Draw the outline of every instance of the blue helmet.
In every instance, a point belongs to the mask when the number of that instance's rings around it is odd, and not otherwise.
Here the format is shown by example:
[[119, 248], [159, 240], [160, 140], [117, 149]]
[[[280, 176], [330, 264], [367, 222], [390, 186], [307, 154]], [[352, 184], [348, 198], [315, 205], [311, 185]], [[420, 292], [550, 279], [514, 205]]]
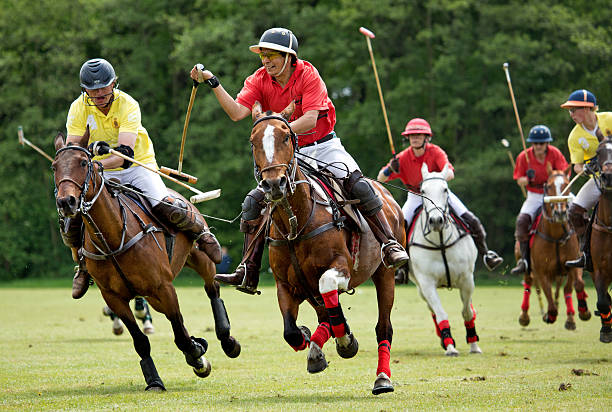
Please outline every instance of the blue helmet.
[[550, 142], [554, 140], [553, 139], [550, 130], [547, 126], [543, 125], [537, 125], [532, 127], [527, 138], [527, 142], [534, 143]]

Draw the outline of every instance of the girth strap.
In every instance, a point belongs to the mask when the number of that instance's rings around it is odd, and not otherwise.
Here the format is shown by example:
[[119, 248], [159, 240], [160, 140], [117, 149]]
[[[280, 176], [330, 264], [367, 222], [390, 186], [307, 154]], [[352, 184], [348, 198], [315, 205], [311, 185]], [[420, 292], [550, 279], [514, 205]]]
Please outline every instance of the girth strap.
[[144, 237], [150, 233], [159, 232], [163, 230], [156, 227], [151, 224], [149, 224], [140, 232], [121, 247], [118, 249], [107, 253], [97, 254], [87, 251], [84, 246], [79, 249], [79, 252], [83, 254], [86, 257], [93, 260], [105, 260], [112, 256], [117, 256], [125, 252]]

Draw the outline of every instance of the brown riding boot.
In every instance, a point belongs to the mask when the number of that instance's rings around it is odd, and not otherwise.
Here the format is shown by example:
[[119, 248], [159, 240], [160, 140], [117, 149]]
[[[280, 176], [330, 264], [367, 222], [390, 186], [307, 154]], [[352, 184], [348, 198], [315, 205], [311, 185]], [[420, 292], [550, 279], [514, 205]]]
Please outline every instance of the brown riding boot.
[[245, 234], [244, 240], [242, 264], [239, 264], [235, 272], [230, 274], [217, 274], [214, 279], [227, 284], [236, 286], [237, 290], [249, 294], [258, 294], [262, 293], [256, 289], [259, 281], [259, 272], [265, 244], [264, 230], [257, 236], [257, 231], [263, 220], [263, 215], [258, 218], [251, 221], [241, 220], [240, 230]]
[[587, 211], [582, 207], [574, 203], [573, 203], [568, 211], [568, 215], [571, 226], [579, 238], [580, 248], [580, 254], [578, 258], [573, 260], [569, 260], [565, 262], [565, 266], [570, 267], [584, 268], [586, 264], [586, 254], [584, 253], [586, 244], [586, 232], [588, 220], [585, 216]]
[[220, 263], [222, 259], [221, 247], [216, 238], [196, 210], [179, 198], [174, 198], [170, 196], [166, 196], [162, 201], [152, 208], [155, 215], [165, 224], [187, 234], [189, 238], [195, 241], [199, 249], [205, 252], [208, 257], [216, 264]]
[[459, 217], [468, 225], [471, 232], [472, 238], [473, 238], [478, 251], [483, 257], [483, 262], [485, 266], [489, 271], [493, 270], [503, 262], [503, 258], [498, 255], [495, 251], [489, 250], [486, 241], [486, 233], [484, 227], [476, 216], [469, 211], [468, 211]]
[[400, 243], [396, 241], [382, 209], [381, 209], [373, 215], [367, 216], [364, 213], [364, 217], [368, 223], [376, 239], [380, 242], [382, 246], [381, 250], [383, 255], [382, 261], [388, 268], [398, 269], [409, 261], [409, 257], [404, 248]]
[[529, 262], [530, 258], [529, 251], [529, 230], [531, 223], [531, 217], [527, 214], [519, 214], [516, 221], [515, 237], [519, 244], [521, 254], [521, 258], [517, 261], [517, 265], [511, 270], [511, 274], [516, 275], [527, 273], [529, 269]]
[[72, 299], [79, 299], [84, 296], [92, 282], [91, 277], [88, 272], [85, 265], [84, 259], [81, 256], [78, 261], [78, 265], [75, 268], [75, 274], [73, 279], [72, 292]]

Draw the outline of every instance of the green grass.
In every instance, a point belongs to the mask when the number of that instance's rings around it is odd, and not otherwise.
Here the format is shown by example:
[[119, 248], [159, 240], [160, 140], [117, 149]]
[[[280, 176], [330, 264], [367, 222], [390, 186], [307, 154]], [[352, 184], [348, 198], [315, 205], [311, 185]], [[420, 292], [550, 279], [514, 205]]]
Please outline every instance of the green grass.
[[[233, 328], [232, 333], [242, 343], [242, 354], [236, 360], [225, 357], [215, 337], [210, 304], [201, 288], [179, 287], [178, 292], [186, 327], [192, 335], [205, 337], [210, 344], [207, 356], [213, 366], [212, 374], [206, 379], [197, 379], [174, 344], [169, 323], [158, 313], [153, 314], [156, 333], [151, 336], [152, 356], [169, 392], [158, 394], [144, 392], [144, 380], [129, 335], [115, 336], [111, 334], [111, 323], [101, 312], [103, 303], [98, 290], [94, 288], [80, 301], [70, 299], [69, 281], [64, 288], [26, 288], [2, 287], [0, 294], [0, 410], [224, 410], [290, 411], [305, 410], [362, 411], [429, 410], [607, 410], [612, 399], [612, 365], [609, 354], [610, 347], [599, 342], [599, 318], [578, 322], [576, 332], [563, 329], [564, 315], [552, 326], [541, 322], [536, 298], [532, 296], [531, 325], [523, 329], [517, 322], [522, 293], [518, 286], [478, 286], [474, 298], [482, 355], [468, 355], [458, 291], [439, 290], [461, 355], [457, 359], [444, 356], [427, 310], [413, 286], [398, 287], [392, 317], [394, 329], [391, 364], [395, 393], [371, 396], [377, 362], [377, 349], [374, 331], [377, 315], [374, 287], [360, 287], [354, 296], [343, 295], [341, 301], [351, 328], [360, 342], [360, 351], [354, 359], [345, 360], [336, 355], [333, 340], [324, 347], [330, 367], [320, 374], [311, 375], [306, 372], [306, 353], [293, 351], [283, 340], [282, 322], [274, 288], [266, 285], [261, 296], [248, 296], [228, 288], [221, 289]], [[314, 330], [315, 318], [309, 306], [303, 306], [298, 324], [305, 324]], [[571, 369], [584, 369], [594, 375], [575, 376]], [[572, 385], [568, 391], [558, 391], [561, 383]], [[594, 298], [589, 298], [590, 309], [594, 309]], [[595, 297], [594, 289], [588, 288], [589, 296]]]

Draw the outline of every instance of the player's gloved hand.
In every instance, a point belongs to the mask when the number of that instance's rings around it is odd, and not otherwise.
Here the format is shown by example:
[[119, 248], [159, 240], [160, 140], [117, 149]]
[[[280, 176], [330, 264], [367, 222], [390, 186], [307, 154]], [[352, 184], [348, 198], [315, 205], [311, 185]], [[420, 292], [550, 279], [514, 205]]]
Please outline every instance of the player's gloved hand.
[[391, 160], [390, 165], [391, 170], [395, 173], [399, 173], [400, 171], [400, 166], [399, 159], [394, 155], [393, 159]]
[[89, 151], [96, 156], [107, 154], [108, 154], [110, 149], [110, 145], [105, 141], [98, 141], [91, 143], [88, 147]]
[[199, 83], [206, 83], [209, 87], [214, 88], [218, 87], [220, 83], [216, 76], [213, 75], [210, 71], [206, 70], [203, 64], [197, 63], [192, 70], [190, 74], [192, 79], [194, 80], [194, 85], [196, 88]]
[[535, 178], [535, 170], [533, 169], [528, 169], [526, 173], [529, 183], [530, 182]]

